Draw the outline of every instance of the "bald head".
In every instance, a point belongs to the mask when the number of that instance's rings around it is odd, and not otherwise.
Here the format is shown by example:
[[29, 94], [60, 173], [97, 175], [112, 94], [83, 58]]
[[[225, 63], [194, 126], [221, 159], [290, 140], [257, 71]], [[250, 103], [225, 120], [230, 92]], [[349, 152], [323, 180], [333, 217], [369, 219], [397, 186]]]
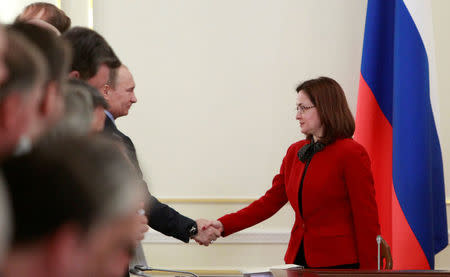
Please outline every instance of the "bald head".
[[60, 35], [61, 35], [60, 31], [55, 27], [49, 23], [41, 19], [32, 19], [28, 21], [27, 22], [27, 23], [35, 25], [47, 30], [48, 30], [59, 36]]
[[[60, 9], [54, 5], [49, 3], [41, 2], [37, 2], [29, 5], [25, 7], [22, 13], [16, 18], [16, 22], [19, 21], [23, 21], [28, 22], [36, 19], [41, 20], [47, 23], [55, 28], [60, 34], [66, 31], [70, 28], [71, 23], [71, 19]], [[41, 22], [37, 24], [42, 24]], [[45, 27], [44, 25], [40, 27]]]

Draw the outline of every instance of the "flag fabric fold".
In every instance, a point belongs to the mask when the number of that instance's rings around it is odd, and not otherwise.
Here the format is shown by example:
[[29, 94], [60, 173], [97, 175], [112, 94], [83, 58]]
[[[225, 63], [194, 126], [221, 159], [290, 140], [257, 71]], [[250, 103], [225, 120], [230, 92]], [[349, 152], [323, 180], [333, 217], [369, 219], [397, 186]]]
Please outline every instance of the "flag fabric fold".
[[367, 148], [372, 162], [382, 234], [391, 246], [395, 269], [434, 269], [434, 255], [448, 245], [448, 240], [443, 169], [437, 122], [438, 118], [437, 88], [435, 74], [433, 39], [431, 20], [431, 9], [429, 1], [405, 0], [386, 1], [368, 0], [357, 110], [355, 139]]

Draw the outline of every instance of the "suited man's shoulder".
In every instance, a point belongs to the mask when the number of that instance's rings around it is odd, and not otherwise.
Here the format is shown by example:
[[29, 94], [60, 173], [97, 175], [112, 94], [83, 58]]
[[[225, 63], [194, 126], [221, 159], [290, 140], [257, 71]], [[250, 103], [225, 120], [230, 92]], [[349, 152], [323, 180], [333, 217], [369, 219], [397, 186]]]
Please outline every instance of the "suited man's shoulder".
[[105, 120], [105, 122], [103, 132], [104, 133], [108, 135], [113, 135], [119, 137], [127, 142], [130, 141], [132, 140], [126, 135], [118, 129], [113, 120], [107, 116]]
[[114, 121], [108, 116], [106, 116], [104, 126], [104, 131], [107, 132], [115, 132], [113, 131], [117, 130], [117, 127], [115, 125]]

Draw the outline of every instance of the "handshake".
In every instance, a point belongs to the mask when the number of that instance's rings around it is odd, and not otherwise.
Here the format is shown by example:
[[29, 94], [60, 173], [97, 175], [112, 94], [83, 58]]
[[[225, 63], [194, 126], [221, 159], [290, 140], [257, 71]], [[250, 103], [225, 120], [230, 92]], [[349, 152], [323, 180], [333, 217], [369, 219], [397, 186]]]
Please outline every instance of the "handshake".
[[192, 238], [200, 245], [208, 246], [210, 244], [214, 241], [219, 237], [220, 237], [222, 232], [223, 232], [223, 226], [221, 222], [216, 220], [198, 219], [196, 221], [198, 231], [197, 235]]
[[[220, 237], [223, 230], [223, 226], [221, 222], [216, 220], [198, 219], [196, 220], [197, 228], [197, 234], [192, 238], [200, 245], [207, 246]], [[144, 203], [140, 203], [139, 209], [136, 213], [133, 228], [134, 240], [136, 245], [144, 238], [145, 234], [149, 229], [147, 216], [145, 214]]]

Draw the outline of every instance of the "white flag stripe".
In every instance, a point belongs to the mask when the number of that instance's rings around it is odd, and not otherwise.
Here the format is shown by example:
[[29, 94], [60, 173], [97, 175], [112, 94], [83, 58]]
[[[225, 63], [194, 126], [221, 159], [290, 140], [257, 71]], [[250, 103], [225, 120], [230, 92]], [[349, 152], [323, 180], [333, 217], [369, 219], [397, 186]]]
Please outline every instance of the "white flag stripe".
[[415, 0], [403, 0], [418, 30], [424, 44], [427, 53], [429, 69], [430, 87], [430, 99], [437, 132], [439, 137], [440, 132], [439, 105], [438, 85], [436, 65], [434, 33], [432, 19], [431, 1]]

